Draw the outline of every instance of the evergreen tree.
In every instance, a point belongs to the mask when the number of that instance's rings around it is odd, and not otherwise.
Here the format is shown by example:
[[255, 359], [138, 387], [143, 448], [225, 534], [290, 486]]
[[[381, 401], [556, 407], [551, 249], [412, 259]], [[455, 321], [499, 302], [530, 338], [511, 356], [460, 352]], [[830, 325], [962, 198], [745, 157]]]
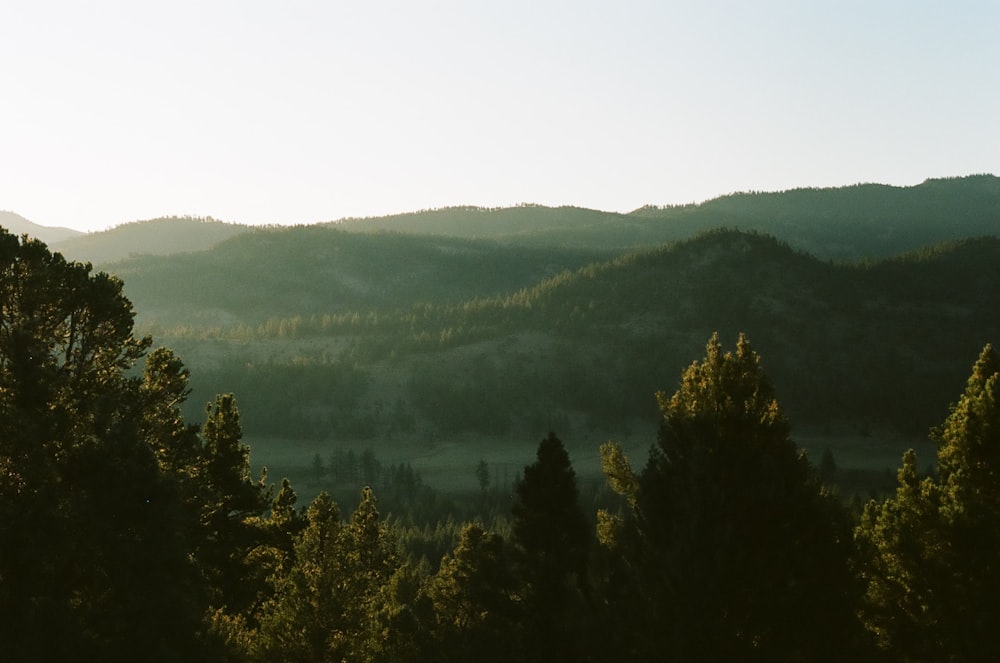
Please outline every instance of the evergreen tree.
[[622, 598], [630, 603], [622, 613], [632, 620], [629, 639], [640, 645], [634, 655], [647, 659], [672, 655], [681, 660], [825, 660], [848, 657], [856, 636], [851, 575], [848, 567], [850, 535], [843, 509], [823, 492], [816, 473], [790, 439], [788, 425], [748, 340], [741, 334], [735, 353], [723, 352], [717, 335], [711, 336], [704, 359], [684, 371], [679, 389], [671, 396], [657, 394], [663, 417], [657, 442], [641, 475], [633, 475], [618, 447], [606, 446], [603, 459], [612, 486], [623, 492], [634, 509], [630, 519], [601, 515], [601, 537], [627, 555], [633, 594]]
[[538, 446], [536, 462], [525, 467], [523, 478], [516, 484], [516, 500], [513, 506], [513, 540], [518, 550], [519, 569], [526, 586], [526, 627], [528, 631], [528, 649], [542, 661], [579, 659], [587, 625], [584, 619], [584, 598], [587, 592], [587, 571], [588, 551], [591, 540], [591, 528], [580, 506], [575, 474], [563, 442], [551, 432]]
[[206, 408], [206, 421], [202, 429], [203, 442], [197, 471], [200, 533], [194, 555], [213, 594], [213, 604], [218, 607], [227, 606], [230, 612], [248, 612], [258, 598], [260, 588], [246, 582], [250, 570], [246, 557], [262, 540], [257, 524], [269, 501], [264, 476], [258, 481], [252, 481], [249, 460], [249, 448], [243, 443], [239, 412], [233, 394], [219, 395], [214, 405]]
[[150, 339], [133, 337], [134, 313], [119, 280], [51, 252], [40, 241], [18, 239], [0, 229], [0, 540], [0, 611], [6, 660], [198, 660], [206, 651], [196, 637], [204, 608], [188, 556], [183, 500], [175, 478], [161, 470], [161, 450], [174, 442], [159, 414], [168, 409], [164, 401], [144, 390], [141, 380], [128, 373], [150, 346]]
[[437, 660], [444, 662], [485, 661], [508, 661], [521, 659], [520, 638], [521, 616], [518, 612], [514, 578], [505, 554], [502, 536], [487, 531], [477, 524], [468, 524], [463, 529], [454, 551], [443, 559], [439, 571], [431, 582], [430, 592], [436, 616], [435, 636]]
[[904, 455], [896, 495], [882, 503], [869, 502], [855, 535], [862, 552], [864, 578], [868, 584], [862, 617], [882, 648], [903, 661], [989, 661], [1000, 653], [1000, 635], [996, 628], [996, 616], [1000, 614], [1000, 359], [988, 344], [975, 364], [964, 392], [934, 436], [938, 442], [937, 477], [918, 478], [915, 453], [911, 450]]
[[258, 638], [250, 649], [263, 660], [328, 661], [357, 661], [373, 659], [385, 646], [384, 622], [379, 617], [388, 584], [400, 568], [394, 542], [378, 513], [372, 490], [365, 488], [359, 505], [348, 523], [341, 522], [339, 509], [327, 493], [320, 493], [306, 511], [308, 525], [297, 538], [294, 547], [294, 561], [287, 571], [276, 575], [274, 597], [264, 612]]

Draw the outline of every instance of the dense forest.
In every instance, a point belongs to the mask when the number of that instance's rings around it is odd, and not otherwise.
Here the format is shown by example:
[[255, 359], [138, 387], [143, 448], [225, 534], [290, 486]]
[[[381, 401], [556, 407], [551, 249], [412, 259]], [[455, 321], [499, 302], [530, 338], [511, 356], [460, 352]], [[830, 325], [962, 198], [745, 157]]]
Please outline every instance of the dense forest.
[[244, 424], [258, 454], [274, 464], [295, 441], [314, 441], [286, 471], [303, 472], [313, 454], [372, 448], [395, 461], [409, 453], [401, 446], [505, 437], [524, 440], [551, 426], [590, 445], [603, 437], [634, 438], [636, 446], [656, 425], [658, 413], [651, 393], [669, 383], [714, 330], [729, 338], [745, 330], [769, 358], [769, 370], [801, 437], [809, 437], [812, 453], [833, 446], [844, 465], [858, 448], [872, 449], [883, 439], [890, 448], [878, 456], [882, 468], [946, 414], [949, 396], [961, 386], [968, 358], [1000, 331], [992, 285], [996, 281], [1000, 178], [983, 175], [928, 181], [910, 188], [875, 185], [727, 195], [695, 206], [642, 208], [628, 215], [527, 205], [508, 209], [455, 208], [303, 227], [252, 229], [207, 219], [163, 219], [63, 241], [55, 245], [73, 259], [89, 260], [123, 279], [140, 331], [175, 349], [193, 369], [193, 394], [184, 415], [195, 418], [215, 393], [235, 390], [246, 407]]
[[12, 213], [2, 213], [17, 233], [0, 232], [0, 536], [10, 544], [0, 550], [0, 619], [7, 660], [457, 661], [483, 660], [990, 660], [1000, 647], [991, 618], [998, 610], [998, 364], [1000, 249], [1000, 178], [983, 175], [898, 188], [878, 185], [727, 195], [701, 204], [613, 214], [567, 207], [457, 208], [290, 228], [253, 228], [206, 219], [164, 218], [87, 235], [36, 226]]
[[[637, 467], [622, 444], [607, 441], [598, 449], [605, 488], [583, 491], [561, 432], [543, 433], [505, 494], [495, 490], [488, 463], [476, 465], [477, 498], [454, 501], [430, 488], [407, 464], [383, 465], [371, 451], [313, 458], [314, 479], [363, 484], [351, 510], [325, 490], [301, 506], [292, 482], [253, 472], [242, 424], [254, 412], [230, 393], [215, 395], [197, 422], [183, 413], [194, 379], [177, 353], [135, 332], [135, 311], [118, 278], [64, 258], [39, 241], [0, 232], [0, 537], [0, 612], [6, 660], [459, 661], [834, 660], [989, 661], [1000, 648], [993, 616], [1000, 613], [1000, 483], [1000, 358], [989, 343], [968, 355], [965, 386], [953, 389], [935, 426], [936, 462], [906, 452], [890, 495], [858, 505], [837, 494], [829, 458], [815, 468], [791, 437], [791, 421], [768, 374], [782, 357], [756, 351], [745, 334], [705, 335], [704, 352], [688, 356], [673, 389], [651, 391], [658, 414], [645, 459]], [[823, 286], [842, 293], [841, 268], [820, 263], [762, 236], [722, 231], [694, 240], [698, 252], [676, 246], [571, 271], [507, 296], [376, 317], [302, 321], [285, 336], [320, 334], [351, 325], [397, 329], [414, 344], [448, 345], [452, 338], [424, 338], [420, 325], [437, 325], [441, 311], [463, 311], [455, 341], [519, 321], [552, 319], [583, 339], [614, 322], [610, 314], [587, 305], [593, 288], [612, 288], [619, 298], [698, 286], [714, 308], [740, 298], [748, 326], [759, 308], [788, 303], [754, 300], [755, 286], [780, 277], [768, 262], [738, 291], [687, 283], [668, 265], [676, 258], [717, 273], [748, 269], [736, 256], [780, 255], [783, 267], [828, 271], [820, 283], [786, 275], [792, 301], [806, 302]], [[987, 270], [996, 240], [978, 240], [894, 261], [846, 270], [857, 289], [888, 283], [873, 299], [910, 291], [915, 263], [957, 275], [970, 263]], [[991, 271], [967, 281], [967, 300], [952, 294], [950, 314], [962, 323], [988, 299]], [[938, 306], [910, 304], [900, 295], [891, 301], [909, 315], [939, 315]], [[649, 283], [627, 283], [623, 268], [646, 263]], [[266, 325], [238, 331], [250, 342], [283, 330]], [[843, 294], [802, 313], [802, 320], [851, 299]], [[350, 349], [360, 357], [387, 352], [375, 342]], [[932, 303], [947, 286], [920, 281]], [[902, 339], [884, 338], [878, 349], [888, 353]], [[781, 333], [779, 328], [754, 327], [755, 337]], [[441, 384], [416, 387], [414, 393], [438, 394]], [[871, 375], [845, 376], [860, 390]], [[572, 385], [582, 392], [599, 382], [593, 379]]]

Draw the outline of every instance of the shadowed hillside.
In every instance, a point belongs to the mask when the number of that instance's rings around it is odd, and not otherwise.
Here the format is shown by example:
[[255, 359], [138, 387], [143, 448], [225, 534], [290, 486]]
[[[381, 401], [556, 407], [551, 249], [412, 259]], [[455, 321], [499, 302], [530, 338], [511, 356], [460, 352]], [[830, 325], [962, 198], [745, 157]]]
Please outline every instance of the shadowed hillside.
[[919, 437], [946, 413], [949, 398], [961, 385], [968, 361], [986, 341], [1000, 337], [1000, 310], [993, 285], [1000, 279], [1000, 240], [989, 238], [963, 241], [888, 261], [852, 266], [821, 262], [767, 236], [721, 230], [681, 243], [568, 270], [515, 292], [463, 301], [430, 303], [396, 311], [364, 309], [332, 315], [305, 315], [219, 329], [157, 329], [159, 339], [180, 349], [193, 366], [198, 394], [234, 388], [246, 405], [249, 434], [322, 439], [383, 439], [405, 435], [436, 441], [469, 435], [499, 435], [556, 425], [624, 433], [635, 426], [655, 426], [654, 391], [672, 389], [674, 377], [714, 329], [731, 339], [742, 330], [754, 340], [793, 420], [803, 430], [864, 436], [882, 429]]
[[486, 242], [441, 238], [417, 238], [400, 235], [355, 235], [323, 226], [255, 230], [233, 238], [208, 251], [180, 255], [139, 257], [107, 266], [125, 280], [128, 294], [137, 303], [140, 319], [167, 325], [204, 325], [257, 324], [269, 318], [408, 308], [415, 303], [453, 303], [476, 297], [498, 295], [531, 285], [564, 269], [578, 267], [596, 259], [596, 252], [505, 247]]

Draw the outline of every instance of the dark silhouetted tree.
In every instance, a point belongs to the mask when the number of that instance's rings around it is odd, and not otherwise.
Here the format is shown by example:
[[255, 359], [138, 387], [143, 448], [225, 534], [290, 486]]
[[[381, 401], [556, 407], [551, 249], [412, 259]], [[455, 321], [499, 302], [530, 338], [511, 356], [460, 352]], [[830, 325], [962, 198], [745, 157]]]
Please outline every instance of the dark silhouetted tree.
[[160, 418], [171, 408], [163, 393], [148, 389], [130, 371], [149, 348], [150, 340], [133, 337], [133, 311], [119, 280], [79, 263], [68, 262], [36, 240], [20, 240], [0, 229], [0, 540], [0, 621], [3, 625], [4, 660], [197, 660], [205, 653], [196, 637], [204, 608], [188, 554], [183, 499], [176, 479], [161, 469], [173, 465], [171, 445], [185, 435], [183, 427]]
[[671, 396], [657, 394], [663, 417], [657, 442], [641, 475], [633, 475], [619, 447], [610, 444], [601, 451], [610, 484], [626, 496], [634, 511], [628, 519], [601, 514], [601, 538], [627, 555], [631, 592], [623, 597], [624, 637], [632, 640], [633, 655], [642, 658], [674, 656], [682, 660], [827, 660], [849, 657], [861, 629], [853, 614], [856, 596], [849, 567], [850, 531], [843, 508], [823, 491], [816, 473], [789, 437], [789, 427], [749, 342], [741, 334], [735, 353], [723, 352], [717, 335], [711, 336], [704, 359], [684, 371], [679, 389]]
[[518, 565], [525, 587], [527, 643], [529, 654], [544, 661], [580, 659], [587, 626], [584, 616], [584, 601], [587, 590], [587, 572], [588, 552], [592, 538], [590, 525], [580, 506], [575, 473], [562, 441], [552, 432], [539, 445], [535, 462], [525, 467], [523, 478], [516, 484], [516, 500], [512, 508], [514, 519], [512, 525], [513, 539], [518, 551]]

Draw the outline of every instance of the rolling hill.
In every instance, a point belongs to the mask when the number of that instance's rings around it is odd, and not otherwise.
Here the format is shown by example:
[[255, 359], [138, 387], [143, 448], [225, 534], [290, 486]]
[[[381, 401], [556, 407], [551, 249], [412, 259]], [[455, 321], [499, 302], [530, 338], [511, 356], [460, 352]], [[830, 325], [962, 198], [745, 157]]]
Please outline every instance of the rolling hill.
[[0, 226], [17, 235], [25, 234], [37, 238], [50, 245], [75, 237], [83, 235], [81, 232], [67, 228], [38, 225], [11, 211], [0, 210]]
[[217, 221], [209, 218], [169, 217], [123, 224], [102, 232], [79, 234], [51, 243], [52, 249], [60, 252], [69, 259], [104, 264], [135, 256], [166, 255], [206, 250], [225, 240], [249, 231], [251, 227]]
[[[768, 234], [824, 260], [853, 261], [894, 256], [938, 242], [999, 233], [1000, 225], [1000, 178], [989, 174], [930, 180], [907, 188], [868, 183], [836, 188], [813, 188], [767, 193], [736, 193], [696, 204], [666, 207], [648, 206], [623, 214], [572, 207], [519, 206], [507, 208], [454, 207], [381, 217], [344, 219], [326, 224], [352, 233], [395, 233], [486, 240], [505, 245], [621, 253], [686, 239], [708, 230], [725, 227]], [[124, 224], [104, 232], [85, 234], [33, 224], [10, 212], [4, 212], [0, 224], [41, 238], [69, 258], [105, 265], [135, 256], [175, 254], [207, 250], [232, 237], [249, 232], [250, 227], [208, 219], [173, 217]]]
[[715, 231], [687, 241], [569, 269], [515, 292], [463, 301], [431, 303], [402, 309], [276, 319], [251, 327], [159, 329], [157, 339], [177, 349], [193, 369], [196, 405], [218, 391], [234, 390], [242, 401], [247, 434], [260, 439], [312, 439], [324, 444], [380, 445], [387, 440], [424, 445], [500, 436], [532, 439], [551, 426], [574, 438], [650, 436], [656, 424], [655, 391], [672, 391], [682, 368], [701, 355], [706, 338], [717, 329], [729, 345], [743, 330], [758, 349], [798, 432], [814, 436], [869, 438], [866, 444], [918, 439], [943, 418], [983, 344], [1000, 337], [1000, 309], [994, 284], [1000, 279], [1000, 239], [969, 239], [894, 259], [855, 265], [838, 265], [816, 259], [768, 236], [734, 231]]
[[661, 208], [650, 205], [625, 215], [570, 207], [551, 208], [531, 205], [502, 209], [459, 207], [378, 218], [345, 220], [338, 225], [354, 232], [387, 231], [491, 239], [513, 244], [586, 248], [597, 250], [632, 250], [687, 238], [714, 228], [725, 227], [769, 234], [822, 259], [854, 261], [870, 257], [890, 257], [937, 242], [1000, 232], [1000, 178], [988, 174], [958, 178], [932, 179], [908, 188], [866, 183], [848, 187], [801, 189], [770, 193], [738, 193], [696, 204]]
[[655, 391], [671, 391], [682, 368], [701, 355], [706, 338], [717, 329], [728, 345], [744, 330], [759, 351], [799, 434], [822, 440], [849, 440], [854, 450], [883, 449], [891, 459], [942, 420], [983, 344], [1000, 339], [1000, 239], [1000, 179], [986, 175], [927, 181], [913, 188], [876, 185], [731, 195], [691, 206], [639, 209], [629, 214], [531, 206], [494, 210], [456, 208], [304, 227], [255, 229], [199, 219], [168, 219], [134, 224], [54, 244], [70, 257], [88, 260], [121, 277], [137, 309], [139, 329], [176, 348], [192, 370], [194, 392], [187, 416], [200, 419], [202, 404], [217, 392], [236, 391], [249, 437], [265, 456], [286, 448], [330, 449], [330, 445], [405, 449], [465, 448], [489, 440], [534, 440], [549, 428], [588, 444], [612, 436], [649, 444], [656, 424]]

